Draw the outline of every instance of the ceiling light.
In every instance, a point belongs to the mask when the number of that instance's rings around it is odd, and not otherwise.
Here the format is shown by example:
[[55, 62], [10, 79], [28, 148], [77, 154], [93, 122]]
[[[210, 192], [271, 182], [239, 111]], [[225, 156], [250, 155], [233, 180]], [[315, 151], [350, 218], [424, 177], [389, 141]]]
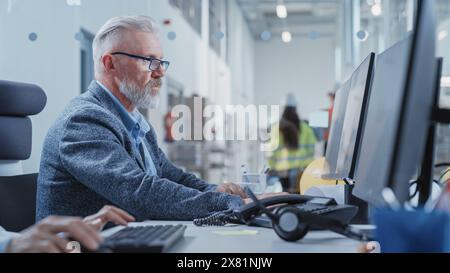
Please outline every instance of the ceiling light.
[[288, 43], [292, 41], [292, 34], [288, 31], [284, 31], [282, 34], [282, 38], [283, 42]]
[[448, 31], [444, 30], [442, 31], [440, 31], [438, 35], [438, 38], [440, 41], [445, 39], [448, 35]]
[[449, 88], [450, 86], [450, 77], [446, 76], [448, 77], [442, 77], [441, 80], [441, 87], [444, 87]]
[[372, 6], [371, 11], [374, 16], [378, 16], [382, 15], [382, 8], [381, 4], [376, 4]]
[[81, 0], [66, 0], [67, 5], [72, 6], [81, 6]]
[[279, 4], [278, 6], [277, 4], [276, 10], [277, 16], [280, 18], [286, 18], [287, 16], [287, 9], [285, 5], [283, 4]]

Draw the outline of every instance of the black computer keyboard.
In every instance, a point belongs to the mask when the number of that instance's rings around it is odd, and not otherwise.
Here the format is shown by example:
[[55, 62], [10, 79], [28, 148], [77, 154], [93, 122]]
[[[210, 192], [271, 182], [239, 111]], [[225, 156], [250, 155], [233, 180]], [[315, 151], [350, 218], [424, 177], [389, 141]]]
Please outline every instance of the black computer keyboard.
[[159, 253], [164, 252], [176, 242], [183, 237], [186, 227], [185, 225], [155, 225], [152, 226], [127, 227], [108, 237], [103, 241], [100, 247], [103, 251], [108, 250], [113, 252], [122, 253], [130, 252], [135, 253]]

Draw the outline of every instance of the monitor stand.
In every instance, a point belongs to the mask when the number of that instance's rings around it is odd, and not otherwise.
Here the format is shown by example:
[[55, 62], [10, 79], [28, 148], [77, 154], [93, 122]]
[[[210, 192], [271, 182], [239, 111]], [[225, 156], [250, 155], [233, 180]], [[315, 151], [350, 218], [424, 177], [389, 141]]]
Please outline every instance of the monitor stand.
[[439, 109], [437, 106], [432, 116], [432, 122], [429, 128], [428, 133], [426, 148], [422, 161], [420, 172], [417, 182], [418, 191], [419, 195], [419, 206], [424, 206], [428, 200], [431, 195], [431, 191], [433, 182], [434, 163], [435, 153], [435, 148], [437, 123], [446, 124], [450, 124], [450, 110], [446, 109]]
[[437, 125], [438, 123], [445, 124], [450, 124], [450, 109], [439, 109], [440, 86], [443, 63], [443, 58], [437, 58], [437, 66], [434, 95], [433, 103], [434, 107], [431, 114], [430, 127], [429, 125], [426, 147], [422, 161], [420, 171], [417, 182], [417, 188], [419, 195], [419, 200], [418, 204], [420, 208], [426, 204], [431, 195], [433, 181], [434, 163], [436, 131]]
[[427, 138], [426, 149], [423, 157], [419, 176], [417, 180], [417, 188], [419, 195], [419, 199], [418, 203], [419, 207], [423, 207], [426, 203], [431, 195], [431, 191], [433, 182], [434, 160], [434, 157], [436, 126], [435, 124], [431, 124], [429, 129]]
[[367, 202], [358, 198], [352, 194], [353, 189], [355, 185], [347, 182], [345, 186], [345, 204], [357, 206], [359, 208], [357, 213], [350, 223], [350, 224], [355, 225], [366, 225], [370, 223], [369, 218], [369, 206]]

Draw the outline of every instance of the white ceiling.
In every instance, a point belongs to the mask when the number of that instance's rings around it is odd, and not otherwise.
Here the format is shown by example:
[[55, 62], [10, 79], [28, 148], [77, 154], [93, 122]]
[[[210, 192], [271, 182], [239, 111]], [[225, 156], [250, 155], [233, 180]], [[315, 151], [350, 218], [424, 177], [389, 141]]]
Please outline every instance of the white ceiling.
[[[317, 37], [335, 35], [337, 22], [338, 18], [340, 14], [339, 10], [342, 6], [343, 0], [285, 0], [281, 1], [286, 5], [288, 11], [288, 15], [286, 19], [281, 19], [276, 16], [276, 7], [280, 0], [236, 0], [241, 9], [252, 33], [256, 39], [260, 39], [260, 36], [263, 31], [268, 31], [274, 36], [279, 36], [283, 31], [288, 30], [295, 36], [308, 36], [314, 33]], [[439, 18], [446, 18], [450, 16], [450, 0], [436, 0]], [[371, 14], [370, 7], [365, 0], [361, 0], [361, 19], [373, 19], [373, 15]], [[405, 2], [407, 0], [398, 0]]]
[[259, 39], [260, 35], [263, 31], [269, 31], [273, 35], [279, 35], [283, 30], [288, 30], [295, 36], [300, 36], [309, 35], [313, 32], [323, 36], [332, 34], [330, 27], [335, 26], [337, 18], [337, 13], [339, 6], [337, 3], [340, 0], [285, 0], [283, 1], [287, 8], [289, 16], [285, 19], [281, 19], [277, 17], [276, 12], [277, 0], [239, 0], [237, 1], [241, 8], [251, 31], [256, 39]]

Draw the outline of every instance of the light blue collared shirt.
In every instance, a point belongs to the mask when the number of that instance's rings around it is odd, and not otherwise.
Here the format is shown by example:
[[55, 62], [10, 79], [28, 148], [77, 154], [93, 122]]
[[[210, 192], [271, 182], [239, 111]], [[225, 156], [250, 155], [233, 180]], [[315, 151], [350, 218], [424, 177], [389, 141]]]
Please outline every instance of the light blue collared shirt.
[[18, 236], [18, 233], [8, 232], [5, 230], [0, 226], [0, 253], [4, 253], [8, 244], [14, 237]]
[[[139, 147], [145, 136], [150, 130], [150, 126], [142, 115], [137, 109], [130, 113], [126, 109], [122, 104], [112, 93], [109, 89], [104, 86], [101, 82], [97, 81], [97, 82], [111, 98], [113, 100], [114, 104], [118, 111], [121, 119], [131, 137], [134, 141], [137, 149], [140, 150]], [[146, 170], [149, 175], [155, 175], [157, 174], [155, 166], [153, 161], [147, 149], [146, 145], [143, 142], [142, 144], [145, 160]]]

